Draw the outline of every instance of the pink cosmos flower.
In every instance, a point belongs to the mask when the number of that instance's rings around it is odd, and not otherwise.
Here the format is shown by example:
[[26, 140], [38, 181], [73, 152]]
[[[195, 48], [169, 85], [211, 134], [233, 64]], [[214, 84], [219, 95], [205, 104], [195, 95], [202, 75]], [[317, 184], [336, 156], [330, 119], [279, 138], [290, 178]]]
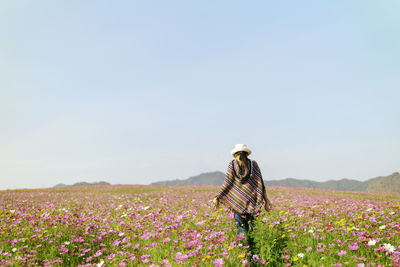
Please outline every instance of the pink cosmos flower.
[[236, 240], [236, 241], [240, 241], [244, 239], [244, 235], [237, 235]]
[[252, 259], [255, 263], [256, 262], [259, 260], [259, 256], [256, 254], [255, 253], [252, 257]]
[[355, 251], [353, 250], [358, 250], [359, 248], [358, 244], [356, 243], [352, 243], [350, 244], [349, 245], [349, 249]]
[[261, 262], [259, 263], [265, 265], [266, 264], [266, 260], [262, 259], [258, 262]]
[[185, 264], [188, 257], [187, 255], [180, 253], [182, 252], [177, 252], [175, 255], [175, 261], [180, 264]]
[[343, 250], [339, 251], [341, 252], [337, 252], [339, 253], [337, 254], [339, 257], [343, 256], [347, 254], [347, 252]]
[[222, 259], [217, 259], [213, 262], [214, 264], [214, 266], [218, 267], [222, 267], [224, 262], [224, 260]]
[[92, 256], [94, 257], [98, 257], [102, 254], [101, 250], [98, 250], [95, 254], [95, 255]]

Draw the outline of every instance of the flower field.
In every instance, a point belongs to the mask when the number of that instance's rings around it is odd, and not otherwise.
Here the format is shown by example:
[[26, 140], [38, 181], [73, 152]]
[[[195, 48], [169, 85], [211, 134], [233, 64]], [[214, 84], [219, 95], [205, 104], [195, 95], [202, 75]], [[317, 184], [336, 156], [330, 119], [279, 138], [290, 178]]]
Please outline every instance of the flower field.
[[270, 213], [263, 212], [256, 220], [253, 232], [246, 238], [237, 237], [232, 213], [225, 207], [215, 210], [210, 208], [209, 202], [220, 188], [215, 186], [179, 187], [153, 186], [92, 186], [88, 187], [69, 187], [53, 189], [0, 191], [0, 266], [149, 266], [302, 266], [399, 266], [400, 260], [400, 194], [390, 193], [368, 193], [340, 192], [317, 189], [268, 187], [267, 192], [274, 206]]

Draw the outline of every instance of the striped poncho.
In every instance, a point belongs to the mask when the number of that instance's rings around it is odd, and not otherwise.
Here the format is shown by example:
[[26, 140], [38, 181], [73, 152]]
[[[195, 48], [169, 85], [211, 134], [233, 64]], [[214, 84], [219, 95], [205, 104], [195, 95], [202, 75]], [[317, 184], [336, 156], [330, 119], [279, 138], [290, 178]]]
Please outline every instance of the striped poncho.
[[238, 162], [234, 160], [230, 162], [222, 188], [217, 198], [222, 200], [230, 206], [234, 210], [241, 214], [246, 214], [257, 215], [265, 204], [266, 197], [265, 192], [265, 188], [260, 169], [256, 161], [248, 159], [248, 170], [245, 174], [240, 168]]

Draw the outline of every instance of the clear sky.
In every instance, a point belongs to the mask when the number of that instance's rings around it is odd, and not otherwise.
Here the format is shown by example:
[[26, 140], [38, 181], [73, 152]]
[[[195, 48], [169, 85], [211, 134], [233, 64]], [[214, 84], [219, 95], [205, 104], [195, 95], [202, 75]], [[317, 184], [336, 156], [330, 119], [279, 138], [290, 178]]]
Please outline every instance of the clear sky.
[[265, 180], [291, 177], [320, 181], [345, 178], [362, 180], [387, 175], [400, 170], [400, 1], [386, 1], [99, 1], [9, 0], [0, 2], [0, 189], [49, 187], [59, 183], [90, 182], [104, 180], [114, 184], [146, 184], [157, 181], [187, 177], [210, 171], [225, 171], [231, 157], [230, 152], [236, 143], [246, 143], [253, 151], [251, 158], [258, 161]]

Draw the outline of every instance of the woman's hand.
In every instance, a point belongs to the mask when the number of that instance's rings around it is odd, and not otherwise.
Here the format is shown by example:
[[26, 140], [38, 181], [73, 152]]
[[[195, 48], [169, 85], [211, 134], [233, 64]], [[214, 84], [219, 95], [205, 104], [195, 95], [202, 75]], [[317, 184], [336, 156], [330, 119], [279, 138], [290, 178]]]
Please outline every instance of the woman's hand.
[[220, 203], [218, 198], [216, 197], [212, 200], [211, 205], [211, 207], [214, 208], [218, 208]]
[[267, 212], [270, 212], [272, 209], [272, 204], [268, 198], [266, 198], [265, 205], [264, 207]]

